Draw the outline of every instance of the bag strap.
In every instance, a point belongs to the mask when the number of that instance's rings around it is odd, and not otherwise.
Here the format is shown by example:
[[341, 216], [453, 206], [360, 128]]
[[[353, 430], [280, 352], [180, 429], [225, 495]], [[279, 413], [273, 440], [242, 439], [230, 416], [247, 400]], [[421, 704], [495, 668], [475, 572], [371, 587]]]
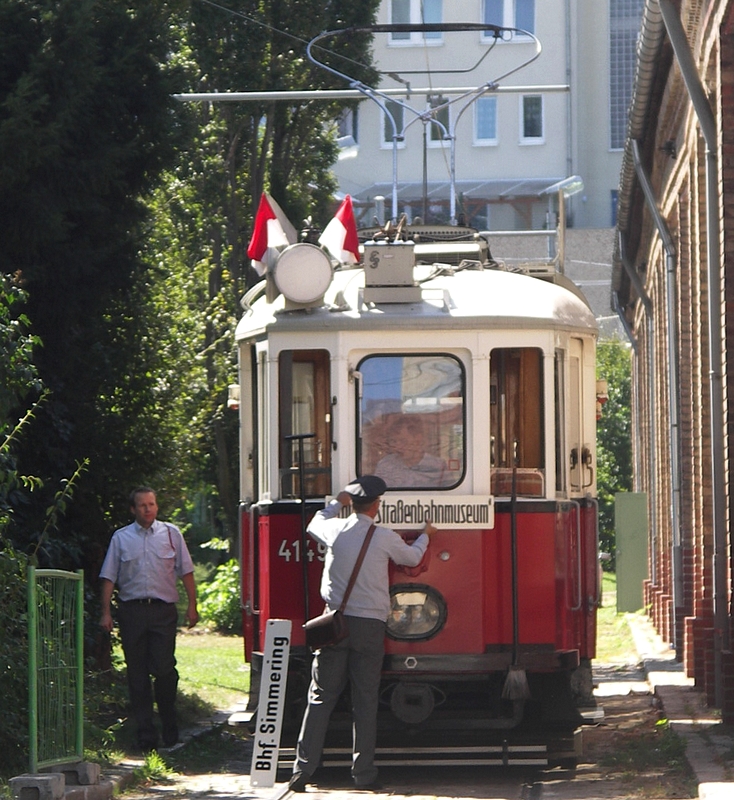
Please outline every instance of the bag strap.
[[168, 523], [164, 523], [165, 526], [168, 534], [169, 542], [171, 546], [171, 547], [176, 553], [176, 549], [174, 545], [172, 540], [171, 529]]
[[375, 524], [372, 524], [369, 529], [366, 535], [356, 562], [354, 567], [341, 604], [338, 610], [342, 613], [344, 612], [347, 602], [357, 578], [359, 572], [367, 550], [375, 529]]

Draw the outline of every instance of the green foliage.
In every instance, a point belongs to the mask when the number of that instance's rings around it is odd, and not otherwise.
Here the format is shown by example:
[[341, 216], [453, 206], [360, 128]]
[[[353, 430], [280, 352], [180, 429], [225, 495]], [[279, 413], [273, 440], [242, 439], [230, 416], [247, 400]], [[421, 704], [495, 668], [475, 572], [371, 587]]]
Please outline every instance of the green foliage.
[[17, 499], [16, 487], [38, 485], [38, 480], [18, 472], [10, 450], [20, 434], [27, 432], [26, 426], [33, 416], [30, 410], [23, 419], [6, 435], [0, 447], [0, 697], [12, 698], [13, 702], [6, 702], [3, 712], [3, 723], [0, 727], [0, 775], [11, 775], [23, 770], [26, 765], [28, 749], [28, 654], [27, 571], [29, 564], [36, 564], [39, 550], [66, 510], [83, 465], [79, 465], [74, 475], [64, 482], [46, 513], [46, 524], [29, 554], [17, 551], [8, 535], [13, 520], [14, 504]]
[[201, 587], [200, 594], [199, 608], [202, 619], [213, 624], [216, 630], [227, 633], [237, 633], [241, 631], [242, 621], [240, 599], [240, 572], [238, 562], [232, 559], [217, 568], [213, 578], [207, 585]]
[[27, 628], [27, 557], [15, 551], [3, 537], [0, 528], [0, 697], [6, 698], [3, 710], [3, 721], [0, 727], [0, 776], [9, 777], [27, 770], [28, 736], [28, 651]]
[[144, 762], [140, 767], [136, 767], [133, 772], [134, 780], [136, 784], [143, 784], [151, 782], [161, 782], [169, 779], [174, 775], [173, 771], [168, 765], [165, 760], [157, 751], [153, 750], [145, 755]]
[[41, 388], [36, 368], [33, 362], [33, 348], [40, 344], [40, 340], [29, 332], [30, 323], [28, 318], [22, 311], [26, 295], [16, 281], [7, 276], [0, 275], [0, 432], [3, 430], [12, 410], [18, 408], [31, 391], [39, 392]]
[[681, 770], [682, 777], [691, 771], [685, 756], [686, 746], [685, 741], [672, 729], [667, 719], [657, 720], [654, 731], [624, 739], [601, 763], [617, 766], [628, 771], [633, 779], [642, 771], [663, 767]]
[[598, 468], [597, 481], [600, 521], [600, 549], [611, 554], [611, 559], [603, 564], [604, 568], [614, 572], [616, 547], [615, 542], [614, 497], [617, 492], [631, 491], [632, 487], [631, 395], [631, 367], [629, 346], [616, 339], [599, 343], [597, 350], [597, 378], [606, 380], [608, 385], [608, 401], [604, 404], [601, 417], [597, 426], [597, 460]]

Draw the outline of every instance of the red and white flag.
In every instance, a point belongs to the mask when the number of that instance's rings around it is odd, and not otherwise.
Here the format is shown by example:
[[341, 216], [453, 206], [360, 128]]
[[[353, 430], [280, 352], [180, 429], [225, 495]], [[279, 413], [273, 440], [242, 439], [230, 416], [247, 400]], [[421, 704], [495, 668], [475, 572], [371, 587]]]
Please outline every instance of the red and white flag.
[[338, 210], [335, 216], [326, 227], [319, 238], [319, 243], [328, 250], [330, 254], [340, 262], [346, 264], [357, 264], [360, 259], [358, 237], [351, 196], [347, 195]]
[[288, 220], [275, 200], [268, 193], [263, 193], [256, 213], [252, 236], [249, 243], [247, 254], [251, 261], [253, 267], [261, 277], [266, 272], [267, 268], [273, 264], [279, 249], [297, 241], [297, 235], [295, 229]]

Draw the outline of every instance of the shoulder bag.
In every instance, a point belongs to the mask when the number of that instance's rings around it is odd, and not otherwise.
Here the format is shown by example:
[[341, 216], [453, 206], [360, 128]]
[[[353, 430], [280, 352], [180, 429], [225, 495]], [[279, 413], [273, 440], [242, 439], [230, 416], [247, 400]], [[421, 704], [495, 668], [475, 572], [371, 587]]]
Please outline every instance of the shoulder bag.
[[335, 645], [347, 637], [349, 633], [347, 622], [343, 613], [356, 580], [376, 526], [372, 524], [368, 531], [353, 570], [342, 601], [338, 609], [331, 611], [326, 611], [320, 615], [307, 621], [303, 626], [305, 632], [306, 644], [314, 651], [326, 646]]

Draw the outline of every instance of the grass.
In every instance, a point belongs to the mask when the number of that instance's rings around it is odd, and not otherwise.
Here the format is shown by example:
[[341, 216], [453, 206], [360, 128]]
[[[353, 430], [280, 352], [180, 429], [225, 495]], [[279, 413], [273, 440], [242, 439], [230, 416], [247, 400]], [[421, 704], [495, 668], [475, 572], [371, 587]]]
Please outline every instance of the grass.
[[653, 732], [648, 731], [640, 735], [632, 735], [619, 743], [613, 752], [609, 754], [602, 760], [604, 764], [619, 767], [632, 778], [636, 777], [642, 770], [665, 769], [681, 770], [684, 774], [688, 769], [685, 753], [686, 745], [682, 738], [672, 730], [667, 720], [663, 719], [658, 721]]
[[[244, 700], [249, 689], [250, 677], [249, 665], [245, 664], [243, 640], [238, 636], [226, 636], [201, 627], [189, 630], [181, 628], [177, 638], [176, 649], [177, 669], [179, 673], [179, 693], [184, 696], [198, 697], [202, 705], [213, 710], [228, 710]], [[124, 663], [120, 644], [114, 650], [120, 664]]]
[[[230, 710], [246, 699], [249, 688], [249, 665], [245, 665], [243, 641], [241, 636], [226, 636], [198, 626], [190, 631], [181, 629], [177, 638], [176, 655], [180, 679], [177, 706], [179, 728], [184, 729], [194, 727], [203, 720], [211, 718], [214, 712]], [[114, 673], [99, 673], [87, 676], [85, 680], [85, 756], [100, 763], [116, 763], [127, 754], [137, 754], [136, 739], [136, 727], [128, 715], [127, 705], [128, 701], [122, 652], [118, 641], [113, 651]]]
[[618, 732], [614, 745], [599, 761], [602, 766], [612, 769], [626, 785], [634, 789], [634, 797], [655, 798], [684, 797], [693, 798], [698, 796], [698, 782], [686, 758], [686, 743], [670, 726], [668, 720], [660, 719], [651, 731], [648, 726], [626, 733]]
[[633, 640], [626, 614], [616, 612], [616, 575], [612, 573], [603, 573], [603, 580], [602, 584], [603, 594], [602, 607], [598, 610], [597, 619], [597, 638], [596, 663], [630, 663], [630, 655], [635, 662], [637, 658]]
[[180, 677], [179, 688], [183, 694], [196, 695], [216, 709], [223, 710], [230, 709], [245, 699], [249, 686], [250, 678], [249, 665], [245, 665], [243, 639], [239, 636], [225, 636], [194, 627], [191, 631], [181, 632], [177, 639], [176, 655]]

